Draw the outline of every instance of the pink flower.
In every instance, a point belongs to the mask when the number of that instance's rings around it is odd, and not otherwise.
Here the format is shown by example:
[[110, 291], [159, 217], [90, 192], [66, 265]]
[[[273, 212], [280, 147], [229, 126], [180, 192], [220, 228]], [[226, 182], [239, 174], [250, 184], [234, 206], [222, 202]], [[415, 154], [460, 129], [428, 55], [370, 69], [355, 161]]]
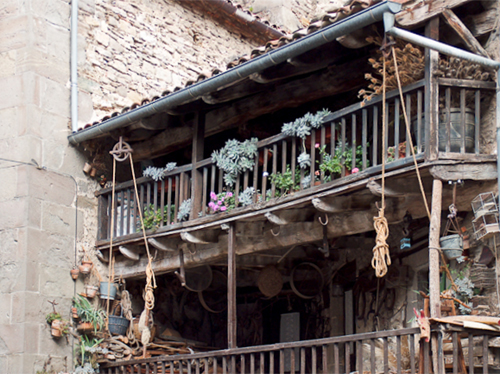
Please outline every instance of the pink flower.
[[218, 205], [214, 205], [214, 209], [213, 207], [214, 212], [219, 210], [219, 206]]
[[233, 195], [233, 193], [231, 192], [227, 192], [226, 197], [232, 197]]
[[352, 174], [357, 173], [359, 172], [359, 168], [355, 167], [357, 168], [353, 168], [351, 171]]
[[223, 212], [227, 210], [226, 206], [223, 206], [219, 209]]
[[214, 209], [215, 205], [214, 202], [210, 201], [212, 202], [209, 202], [208, 206], [212, 209]]
[[217, 203], [217, 205], [220, 205], [218, 206], [222, 205], [222, 201], [219, 200]]
[[211, 192], [210, 195], [210, 197], [212, 200], [216, 200], [217, 198], [217, 194], [216, 196], [215, 192]]
[[316, 170], [315, 173], [316, 176], [319, 176], [320, 175], [320, 171], [318, 170]]
[[319, 142], [318, 144], [317, 142], [315, 145], [315, 148], [319, 148], [320, 146]]

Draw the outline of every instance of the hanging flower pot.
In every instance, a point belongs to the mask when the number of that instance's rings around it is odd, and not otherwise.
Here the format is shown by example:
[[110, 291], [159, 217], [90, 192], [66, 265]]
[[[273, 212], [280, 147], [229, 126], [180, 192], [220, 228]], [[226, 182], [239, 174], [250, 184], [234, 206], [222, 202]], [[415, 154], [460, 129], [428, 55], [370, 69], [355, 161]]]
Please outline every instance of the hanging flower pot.
[[100, 285], [100, 297], [101, 299], [105, 299], [114, 300], [115, 299], [118, 288], [117, 284], [115, 283], [105, 282], [101, 282]]
[[76, 267], [71, 270], [70, 271], [71, 276], [73, 280], [76, 280], [79, 276], [80, 271], [79, 268]]
[[[94, 330], [94, 326], [92, 322], [79, 322], [78, 326], [77, 327], [77, 331], [81, 334], [88, 334], [93, 332]], [[99, 328], [100, 327], [97, 327], [97, 331]]]
[[85, 291], [86, 297], [91, 298], [95, 297], [97, 293], [98, 289], [98, 287], [97, 286], [87, 285], [85, 287]]
[[93, 265], [92, 261], [90, 261], [82, 260], [82, 264], [79, 267], [80, 272], [85, 275], [90, 273], [91, 269], [92, 269]]
[[449, 259], [455, 259], [461, 256], [463, 251], [463, 242], [461, 237], [459, 234], [445, 236], [440, 238], [440, 245], [443, 252], [445, 256]]
[[51, 332], [52, 336], [58, 338], [62, 336], [63, 323], [61, 320], [57, 319], [56, 319], [52, 321], [51, 326]]
[[71, 310], [72, 317], [74, 320], [78, 320], [80, 318], [78, 314], [77, 308], [76, 307], [72, 307]]

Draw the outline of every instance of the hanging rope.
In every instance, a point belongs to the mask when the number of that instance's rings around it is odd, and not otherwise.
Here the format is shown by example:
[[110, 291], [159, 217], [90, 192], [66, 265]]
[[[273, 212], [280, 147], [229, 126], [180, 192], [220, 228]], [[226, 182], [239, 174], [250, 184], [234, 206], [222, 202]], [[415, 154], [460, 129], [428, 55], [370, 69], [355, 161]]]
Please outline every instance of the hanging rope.
[[148, 264], [146, 267], [146, 284], [144, 293], [145, 307], [146, 311], [151, 311], [154, 307], [155, 300], [154, 295], [154, 290], [156, 287], [156, 282], [153, 269], [152, 268], [152, 261], [153, 259], [150, 252], [145, 229], [143, 222], [142, 208], [140, 205], [140, 201], [138, 191], [136, 178], [134, 169], [133, 162], [132, 154], [130, 154], [130, 160], [131, 168], [133, 179], [136, 199], [138, 206], [139, 216], [145, 245], [148, 258]]
[[133, 317], [132, 308], [132, 304], [128, 290], [123, 290], [121, 294], [121, 305], [123, 312], [123, 316], [130, 321], [127, 331], [126, 335], [131, 345], [137, 345], [138, 343], [135, 336], [134, 331]]
[[391, 263], [389, 248], [389, 246], [386, 242], [389, 235], [389, 229], [387, 220], [384, 215], [385, 211], [385, 174], [386, 146], [385, 142], [386, 138], [386, 63], [385, 54], [383, 54], [383, 79], [382, 118], [382, 181], [381, 204], [378, 217], [374, 217], [374, 227], [377, 234], [376, 237], [376, 244], [373, 249], [372, 266], [375, 270], [376, 277], [381, 278], [386, 274]]
[[[421, 192], [426, 210], [429, 220], [431, 219], [431, 215], [421, 177], [417, 162], [414, 148], [410, 128], [407, 113], [407, 111], [403, 109], [402, 111], [404, 116], [407, 133], [407, 137], [410, 144], [410, 148], [411, 150], [416, 172]], [[393, 55], [393, 59], [395, 68], [395, 74], [397, 81], [401, 104], [402, 108], [405, 108], [405, 103], [399, 73], [397, 61], [396, 56], [396, 52], [393, 45], [391, 49]]]

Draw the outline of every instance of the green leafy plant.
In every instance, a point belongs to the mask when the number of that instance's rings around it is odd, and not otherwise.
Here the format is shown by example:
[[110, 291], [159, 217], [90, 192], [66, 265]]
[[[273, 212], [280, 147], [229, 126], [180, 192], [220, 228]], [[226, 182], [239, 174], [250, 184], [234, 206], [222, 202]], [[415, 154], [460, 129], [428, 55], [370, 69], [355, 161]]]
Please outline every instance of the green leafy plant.
[[98, 347], [103, 340], [92, 337], [93, 338], [83, 335], [80, 338], [79, 344], [76, 346], [75, 359], [78, 366], [75, 370], [75, 373], [95, 373], [95, 371], [99, 366], [97, 362], [97, 354], [100, 353], [105, 354], [109, 351], [105, 348]]
[[[352, 148], [346, 144], [343, 152], [342, 150], [342, 146], [339, 141], [334, 151], [333, 155], [326, 152], [326, 145], [319, 147], [319, 151], [321, 158], [317, 161], [320, 170], [324, 176], [324, 180], [328, 182], [337, 176], [341, 174], [343, 165], [348, 170], [357, 173], [362, 166], [362, 159], [363, 151], [362, 146], [357, 146], [355, 150], [355, 162], [356, 168], [352, 168], [353, 155]], [[367, 166], [369, 165], [369, 161], [367, 161]]]
[[165, 167], [161, 168], [150, 166], [146, 168], [143, 172], [143, 176], [152, 178], [152, 179], [156, 181], [163, 180], [163, 179], [167, 173], [175, 169], [177, 165], [175, 162], [170, 162], [172, 163], [167, 163]]
[[295, 170], [294, 176], [292, 178], [292, 171], [290, 165], [287, 165], [285, 173], [280, 172], [274, 173], [269, 176], [270, 180], [275, 186], [277, 190], [283, 191], [283, 195], [287, 194], [294, 191], [300, 190], [301, 184], [303, 188], [307, 188], [310, 186], [311, 178], [308, 172], [304, 172], [304, 176], [302, 180], [301, 169], [298, 165]]
[[217, 166], [219, 168], [224, 171], [224, 181], [226, 185], [230, 187], [234, 185], [239, 174], [249, 170], [253, 169], [256, 155], [257, 155], [257, 138], [252, 138], [243, 142], [233, 139], [227, 141], [224, 147], [219, 150], [212, 153], [212, 160]]
[[80, 322], [88, 322], [92, 324], [94, 328], [94, 333], [104, 326], [106, 315], [105, 311], [99, 308], [95, 308], [88, 299], [80, 295], [76, 295], [73, 299], [73, 304], [77, 309], [77, 313], [80, 318]]
[[175, 206], [172, 204], [170, 208], [170, 215], [168, 209], [168, 205], [165, 206], [163, 212], [163, 220], [162, 218], [161, 209], [156, 209], [155, 211], [153, 204], [151, 204], [144, 210], [143, 219], [143, 223], [146, 230], [154, 229], [158, 228], [169, 221], [172, 222], [175, 210]]
[[48, 313], [45, 318], [46, 318], [47, 323], [50, 324], [55, 320], [62, 320], [62, 319], [61, 315], [57, 312], [53, 311], [53, 312]]

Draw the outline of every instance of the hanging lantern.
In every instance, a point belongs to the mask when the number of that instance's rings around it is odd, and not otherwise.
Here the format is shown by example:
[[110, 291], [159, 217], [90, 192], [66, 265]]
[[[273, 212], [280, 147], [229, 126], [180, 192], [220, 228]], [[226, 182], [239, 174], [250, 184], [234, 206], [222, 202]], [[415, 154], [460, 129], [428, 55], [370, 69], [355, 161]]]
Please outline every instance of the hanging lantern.
[[494, 194], [491, 192], [487, 192], [479, 195], [472, 200], [472, 207], [474, 214], [473, 227], [475, 236], [477, 240], [481, 239], [485, 239], [499, 232], [500, 232], [498, 206]]

